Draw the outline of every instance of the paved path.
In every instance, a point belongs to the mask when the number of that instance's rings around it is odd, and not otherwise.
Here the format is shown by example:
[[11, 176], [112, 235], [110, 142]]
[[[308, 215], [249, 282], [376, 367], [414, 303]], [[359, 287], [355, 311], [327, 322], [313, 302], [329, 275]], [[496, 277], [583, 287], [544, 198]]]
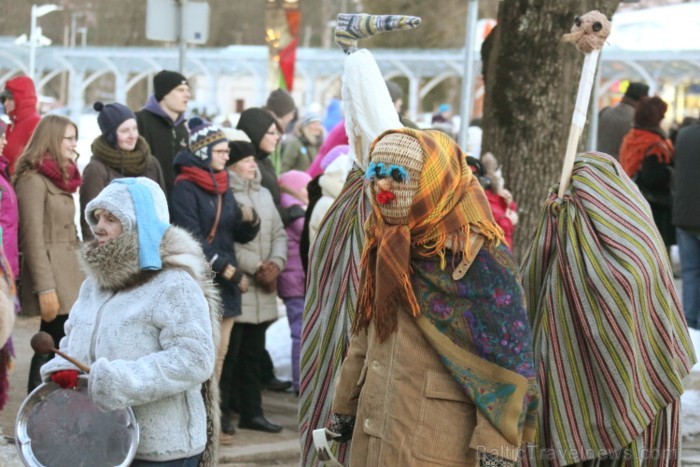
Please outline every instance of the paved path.
[[[299, 461], [299, 451], [297, 421], [297, 397], [290, 393], [263, 392], [263, 404], [266, 415], [272, 420], [283, 425], [285, 430], [278, 434], [263, 433], [247, 430], [237, 430], [234, 446], [222, 448], [220, 452], [220, 465], [224, 467], [267, 466], [297, 466]], [[13, 332], [17, 357], [14, 368], [10, 374], [10, 399], [6, 407], [0, 414], [0, 429], [5, 436], [14, 436], [14, 419], [26, 394], [26, 386], [29, 363], [32, 353], [29, 343], [30, 338], [39, 328], [39, 318], [19, 318]], [[700, 466], [700, 433], [694, 439], [684, 441], [682, 455], [682, 466]], [[0, 437], [0, 467], [22, 467], [13, 445], [3, 443]], [[687, 379], [687, 389], [700, 389], [700, 377]]]

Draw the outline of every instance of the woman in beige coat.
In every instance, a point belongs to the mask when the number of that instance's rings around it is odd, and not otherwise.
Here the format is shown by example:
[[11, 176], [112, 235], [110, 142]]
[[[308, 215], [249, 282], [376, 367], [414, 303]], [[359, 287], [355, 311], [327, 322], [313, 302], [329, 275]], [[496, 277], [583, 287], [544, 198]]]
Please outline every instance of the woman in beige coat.
[[[79, 243], [75, 221], [75, 203], [73, 195], [81, 184], [81, 175], [74, 160], [77, 156], [75, 150], [78, 134], [77, 126], [67, 118], [56, 115], [47, 115], [41, 120], [27, 146], [17, 162], [13, 181], [18, 199], [20, 226], [19, 246], [23, 256], [21, 279], [21, 297], [23, 313], [30, 316], [41, 314], [40, 330], [51, 334], [57, 348], [64, 333], [63, 326], [76, 299], [84, 277], [79, 267], [78, 256]], [[53, 357], [34, 354], [30, 368], [28, 391], [33, 390], [40, 382], [39, 367]]]
[[254, 156], [249, 151], [250, 146], [233, 142], [228, 145], [231, 150], [229, 161], [230, 186], [239, 205], [251, 207], [260, 215], [260, 230], [258, 236], [248, 243], [235, 243], [235, 251], [239, 267], [249, 278], [249, 289], [242, 297], [242, 314], [235, 318], [229, 353], [234, 355], [234, 375], [240, 395], [240, 416], [239, 427], [268, 432], [279, 432], [283, 427], [267, 420], [262, 413], [260, 364], [265, 348], [265, 332], [268, 326], [278, 318], [277, 307], [277, 278], [286, 265], [287, 255], [287, 235], [281, 218], [275, 206], [271, 193], [261, 185], [261, 175]]

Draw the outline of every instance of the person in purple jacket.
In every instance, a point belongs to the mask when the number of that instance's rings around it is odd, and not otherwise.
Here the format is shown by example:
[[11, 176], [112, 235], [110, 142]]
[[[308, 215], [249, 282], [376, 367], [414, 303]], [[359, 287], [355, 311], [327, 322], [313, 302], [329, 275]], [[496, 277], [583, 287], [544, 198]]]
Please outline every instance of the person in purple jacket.
[[9, 160], [2, 154], [7, 141], [5, 135], [6, 126], [4, 122], [0, 121], [0, 223], [2, 242], [2, 246], [7, 260], [9, 264], [14, 278], [19, 278], [18, 228], [18, 211], [17, 198], [9, 178]]
[[[295, 393], [299, 395], [299, 373], [300, 343], [305, 291], [305, 274], [302, 264], [300, 252], [300, 242], [304, 224], [304, 217], [295, 220], [286, 226], [286, 231], [288, 239], [288, 254], [285, 269], [281, 272], [278, 282], [278, 295], [285, 303], [292, 341], [291, 361], [292, 365], [292, 382]], [[307, 184], [311, 181], [311, 176], [304, 172], [293, 170], [281, 174], [278, 179], [281, 192], [281, 207], [286, 207], [298, 205], [306, 209], [308, 204]]]

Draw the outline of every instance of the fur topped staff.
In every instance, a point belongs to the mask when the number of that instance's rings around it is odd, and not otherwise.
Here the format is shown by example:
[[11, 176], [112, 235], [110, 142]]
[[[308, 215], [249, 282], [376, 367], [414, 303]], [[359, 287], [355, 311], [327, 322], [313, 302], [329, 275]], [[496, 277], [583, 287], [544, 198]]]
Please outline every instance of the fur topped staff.
[[585, 124], [592, 87], [594, 81], [597, 63], [600, 52], [611, 30], [611, 24], [605, 15], [595, 9], [582, 16], [576, 17], [570, 33], [563, 35], [562, 40], [566, 42], [574, 42], [578, 50], [585, 54], [585, 59], [579, 85], [574, 113], [568, 141], [558, 193], [559, 198], [562, 198], [568, 186], [572, 172], [577, 146]]

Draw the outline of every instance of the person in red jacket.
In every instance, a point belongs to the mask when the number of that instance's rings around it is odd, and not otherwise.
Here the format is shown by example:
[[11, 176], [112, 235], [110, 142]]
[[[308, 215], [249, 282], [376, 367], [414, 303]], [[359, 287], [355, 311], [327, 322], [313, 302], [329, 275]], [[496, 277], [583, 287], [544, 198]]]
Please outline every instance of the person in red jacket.
[[11, 122], [6, 131], [7, 144], [4, 149], [3, 154], [9, 161], [10, 174], [14, 173], [15, 162], [21, 154], [33, 133], [41, 118], [36, 109], [37, 105], [37, 97], [35, 87], [31, 78], [24, 76], [21, 76], [8, 80], [0, 97], [6, 113], [10, 118]]
[[517, 205], [513, 200], [512, 194], [507, 190], [503, 188], [503, 179], [498, 173], [498, 163], [495, 157], [490, 153], [486, 153], [480, 160], [469, 156], [467, 158], [467, 163], [477, 177], [483, 188], [492, 211], [495, 221], [504, 230], [504, 239], [509, 249], [513, 250], [513, 235], [515, 227], [518, 221]]

